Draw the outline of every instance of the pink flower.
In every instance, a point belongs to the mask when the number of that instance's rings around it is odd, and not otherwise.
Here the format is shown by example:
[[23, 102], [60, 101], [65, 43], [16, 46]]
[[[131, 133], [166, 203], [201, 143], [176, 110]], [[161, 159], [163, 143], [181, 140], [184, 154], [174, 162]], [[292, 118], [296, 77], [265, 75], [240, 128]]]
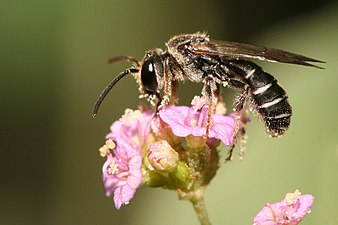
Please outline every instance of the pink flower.
[[113, 139], [119, 145], [121, 141], [128, 144], [134, 149], [140, 150], [149, 134], [150, 130], [151, 121], [154, 116], [153, 110], [143, 111], [138, 110], [132, 111], [134, 110], [127, 109], [122, 117], [117, 121], [113, 123], [111, 127], [111, 132], [105, 137], [108, 139]]
[[[141, 150], [145, 143], [150, 131], [151, 120], [152, 120], [154, 114], [152, 110], [144, 111], [136, 110], [134, 111], [127, 109], [121, 119], [113, 123], [111, 127], [111, 132], [106, 137], [108, 140], [105, 145], [100, 150], [102, 156], [106, 156], [107, 159], [102, 168], [103, 176], [103, 183], [106, 196], [110, 196], [114, 191], [114, 200], [115, 206], [118, 210], [122, 204], [128, 204], [133, 197], [142, 180], [142, 159]], [[113, 150], [113, 155], [109, 153], [112, 148]], [[112, 141], [113, 139], [116, 143], [116, 149], [115, 145]]]
[[[203, 101], [198, 97], [197, 100], [193, 101], [193, 107], [181, 106], [168, 106], [161, 110], [160, 109], [159, 115], [162, 120], [170, 127], [175, 135], [181, 137], [186, 137], [190, 135], [199, 137], [203, 137], [206, 133], [207, 118], [208, 112], [208, 108]], [[235, 120], [233, 117], [220, 114], [212, 114], [212, 126], [210, 127], [208, 139], [218, 139], [222, 141], [225, 145], [229, 145], [233, 144], [234, 126]]]
[[287, 193], [285, 199], [277, 203], [271, 204], [267, 204], [256, 216], [253, 223], [255, 225], [296, 225], [310, 212], [313, 202], [314, 197], [308, 194], [303, 196], [297, 189], [294, 193]]
[[[114, 200], [115, 206], [118, 210], [122, 204], [128, 204], [131, 199], [133, 198], [137, 188], [140, 186], [142, 178], [142, 158], [140, 152], [132, 148], [127, 144], [121, 144], [116, 147], [113, 150], [114, 155], [109, 153], [106, 155], [107, 159], [103, 166], [102, 170], [103, 176], [103, 182], [105, 193], [107, 197], [111, 195], [114, 190]], [[106, 147], [104, 145], [101, 149]]]

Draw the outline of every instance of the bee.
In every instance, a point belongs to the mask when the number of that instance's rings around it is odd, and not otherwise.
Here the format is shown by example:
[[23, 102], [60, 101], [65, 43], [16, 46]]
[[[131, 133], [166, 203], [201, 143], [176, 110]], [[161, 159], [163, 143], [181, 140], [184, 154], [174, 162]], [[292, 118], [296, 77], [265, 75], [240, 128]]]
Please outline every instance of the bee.
[[238, 115], [249, 107], [255, 111], [264, 123], [268, 134], [273, 137], [282, 136], [289, 126], [292, 113], [292, 109], [285, 91], [273, 76], [254, 63], [247, 60], [254, 59], [271, 62], [277, 62], [295, 64], [324, 69], [311, 63], [325, 63], [322, 61], [297, 54], [277, 49], [226, 41], [213, 40], [205, 33], [184, 34], [172, 37], [166, 44], [167, 50], [157, 48], [146, 52], [144, 58], [140, 61], [130, 56], [123, 56], [111, 58], [109, 62], [124, 61], [132, 62], [134, 66], [120, 73], [103, 91], [95, 103], [93, 110], [93, 118], [97, 115], [100, 105], [109, 92], [120, 79], [129, 74], [134, 74], [138, 82], [141, 95], [159, 110], [164, 107], [175, 102], [178, 83], [188, 80], [192, 82], [203, 83], [202, 95], [207, 100], [208, 108], [207, 133], [211, 125], [211, 117], [220, 98], [219, 94], [221, 86], [235, 89], [241, 92], [234, 102], [234, 109]]

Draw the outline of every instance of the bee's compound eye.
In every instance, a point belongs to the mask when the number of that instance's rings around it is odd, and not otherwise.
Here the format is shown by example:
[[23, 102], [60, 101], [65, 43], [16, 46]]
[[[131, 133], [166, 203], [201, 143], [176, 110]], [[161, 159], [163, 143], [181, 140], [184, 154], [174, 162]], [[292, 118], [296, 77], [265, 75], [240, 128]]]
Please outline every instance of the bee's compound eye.
[[155, 69], [153, 60], [150, 59], [145, 61], [142, 67], [141, 74], [141, 80], [143, 85], [146, 90], [147, 91], [152, 92], [156, 92], [158, 86]]

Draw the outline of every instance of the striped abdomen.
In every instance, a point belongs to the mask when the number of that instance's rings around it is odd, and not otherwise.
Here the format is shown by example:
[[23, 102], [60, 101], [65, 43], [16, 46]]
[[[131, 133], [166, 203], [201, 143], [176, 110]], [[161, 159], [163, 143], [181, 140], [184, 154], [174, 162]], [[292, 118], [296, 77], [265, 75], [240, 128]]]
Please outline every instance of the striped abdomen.
[[245, 77], [250, 88], [251, 92], [252, 101], [253, 106], [264, 122], [266, 126], [268, 132], [271, 136], [275, 137], [281, 135], [288, 129], [292, 112], [292, 108], [288, 101], [288, 98], [286, 93], [281, 86], [279, 86], [276, 79], [271, 75], [265, 72], [259, 67], [256, 64], [253, 68], [251, 63], [250, 70], [246, 69], [247, 74]]

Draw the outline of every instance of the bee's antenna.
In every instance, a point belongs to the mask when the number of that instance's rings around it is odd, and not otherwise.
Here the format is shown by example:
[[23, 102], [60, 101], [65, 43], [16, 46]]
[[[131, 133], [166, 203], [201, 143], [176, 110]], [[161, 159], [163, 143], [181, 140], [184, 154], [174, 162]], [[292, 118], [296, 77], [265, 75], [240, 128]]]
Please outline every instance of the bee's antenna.
[[138, 68], [140, 65], [139, 59], [138, 61], [135, 57], [131, 56], [118, 56], [116, 57], [108, 58], [107, 61], [109, 64], [119, 61], [125, 61], [134, 63]]
[[132, 73], [136, 73], [139, 72], [139, 69], [131, 68], [126, 70], [113, 79], [109, 84], [102, 92], [98, 99], [96, 101], [93, 108], [92, 115], [95, 118], [97, 114], [100, 107], [100, 106], [105, 98], [109, 92], [119, 80], [128, 74]]

